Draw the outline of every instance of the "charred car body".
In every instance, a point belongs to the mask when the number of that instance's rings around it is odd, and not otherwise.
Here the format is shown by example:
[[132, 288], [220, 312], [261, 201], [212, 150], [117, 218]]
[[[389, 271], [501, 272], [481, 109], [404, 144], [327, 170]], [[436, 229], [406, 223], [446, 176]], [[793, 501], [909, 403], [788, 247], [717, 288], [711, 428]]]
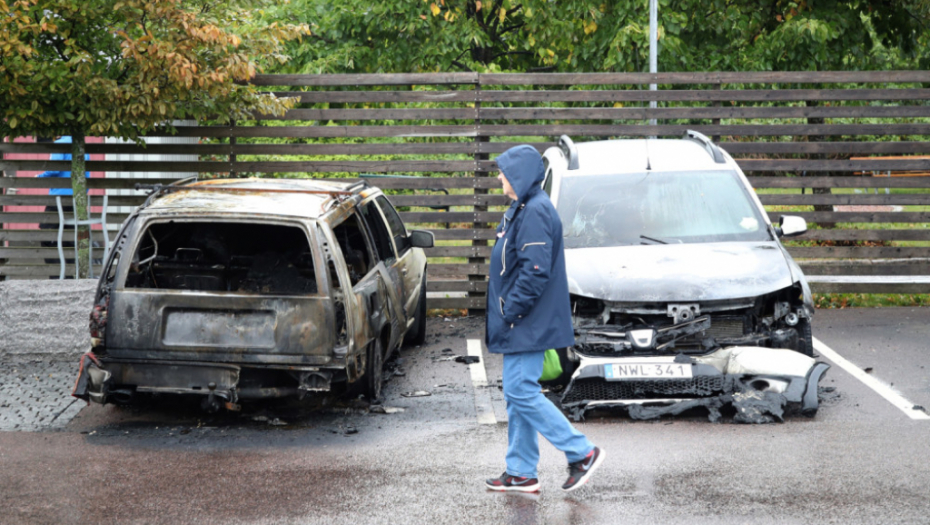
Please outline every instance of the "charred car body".
[[146, 202], [123, 223], [99, 284], [91, 319], [92, 351], [83, 356], [74, 396], [99, 403], [131, 401], [138, 393], [191, 394], [202, 396], [205, 409], [238, 408], [239, 400], [297, 395], [350, 386], [374, 399], [380, 395], [383, 361], [406, 340], [421, 344], [425, 336], [426, 259], [422, 249], [434, 245], [431, 232], [406, 230], [397, 213], [381, 191], [364, 183], [350, 184], [297, 179], [240, 179], [232, 180], [186, 181], [155, 189]]
[[810, 320], [815, 310], [805, 277], [778, 239], [806, 232], [806, 223], [800, 217], [783, 217], [778, 227], [770, 223], [762, 205], [734, 160], [704, 136], [691, 131], [681, 140], [614, 140], [575, 144], [566, 136], [544, 154], [547, 172], [543, 187], [553, 200], [563, 222], [567, 266], [577, 344], [565, 352], [573, 374], [561, 401], [578, 418], [586, 410], [601, 406], [625, 407], [633, 417], [653, 417], [697, 406], [707, 407], [715, 420], [722, 405], [733, 404], [739, 421], [780, 419], [786, 404], [797, 404], [805, 414], [813, 415], [818, 408], [817, 385], [828, 366], [814, 361]]

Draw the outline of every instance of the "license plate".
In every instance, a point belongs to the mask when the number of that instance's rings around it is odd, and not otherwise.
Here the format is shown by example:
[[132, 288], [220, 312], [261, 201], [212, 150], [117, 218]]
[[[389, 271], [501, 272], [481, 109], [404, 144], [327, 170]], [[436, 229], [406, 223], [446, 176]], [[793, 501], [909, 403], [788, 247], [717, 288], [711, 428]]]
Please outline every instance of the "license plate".
[[165, 325], [162, 343], [167, 346], [184, 347], [249, 348], [275, 348], [275, 313], [270, 311], [236, 311], [190, 310], [167, 308], [165, 312]]
[[608, 364], [604, 365], [604, 369], [605, 379], [610, 380], [660, 379], [692, 378], [692, 368], [690, 364], [667, 363], [630, 363], [628, 364]]

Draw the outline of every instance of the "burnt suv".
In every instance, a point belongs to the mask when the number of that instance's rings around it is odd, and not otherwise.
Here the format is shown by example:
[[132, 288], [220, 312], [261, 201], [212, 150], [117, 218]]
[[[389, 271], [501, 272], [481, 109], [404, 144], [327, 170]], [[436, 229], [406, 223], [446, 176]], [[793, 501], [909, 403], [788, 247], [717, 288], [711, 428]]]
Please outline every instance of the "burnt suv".
[[426, 327], [426, 258], [422, 249], [433, 246], [432, 232], [408, 231], [383, 192], [362, 182], [354, 184], [297, 179], [230, 179], [181, 182], [158, 188], [123, 224], [98, 286], [90, 324], [92, 350], [83, 356], [74, 396], [90, 401], [128, 403], [139, 393], [200, 395], [205, 409], [238, 409], [240, 400], [293, 396], [350, 388], [376, 400], [380, 394], [384, 361], [404, 342], [423, 343]]
[[715, 419], [721, 406], [731, 403], [746, 420], [761, 412], [764, 417], [780, 418], [785, 404], [796, 404], [809, 416], [818, 409], [817, 384], [828, 366], [814, 361], [811, 319], [814, 312], [810, 289], [802, 272], [778, 239], [807, 231], [803, 217], [784, 217], [774, 226], [736, 161], [704, 136], [691, 130], [680, 140], [611, 140], [574, 144], [567, 136], [543, 154], [547, 172], [543, 185], [561, 216], [577, 345], [565, 352], [572, 375], [562, 398], [563, 405], [577, 414], [598, 406], [626, 407], [634, 417], [652, 417], [697, 406], [708, 407]]

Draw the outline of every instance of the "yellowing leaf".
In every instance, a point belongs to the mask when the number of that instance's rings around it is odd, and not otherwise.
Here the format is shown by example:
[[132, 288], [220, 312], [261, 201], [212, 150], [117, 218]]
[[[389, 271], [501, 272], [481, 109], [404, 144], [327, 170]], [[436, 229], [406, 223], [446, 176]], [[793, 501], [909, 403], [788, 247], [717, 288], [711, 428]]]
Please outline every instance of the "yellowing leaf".
[[441, 10], [440, 8], [436, 3], [432, 3], [430, 6], [431, 11], [433, 15], [433, 16], [437, 16], [439, 14]]
[[618, 102], [617, 102], [613, 104], [614, 109], [615, 108], [620, 108], [624, 107], [622, 103]]
[[480, 1], [476, 1], [475, 4], [476, 8], [476, 12], [481, 10], [482, 6], [482, 2]]
[[499, 12], [499, 19], [501, 23], [503, 23], [505, 19], [506, 15], [506, 10], [505, 8], [501, 8]]
[[426, 20], [427, 20], [427, 16], [425, 15], [419, 15], [421, 19]]
[[527, 40], [530, 47], [534, 47], [536, 42], [534, 37], [531, 33], [531, 35], [529, 35]]
[[551, 57], [555, 56], [555, 52], [550, 49], [546, 49], [547, 54]]

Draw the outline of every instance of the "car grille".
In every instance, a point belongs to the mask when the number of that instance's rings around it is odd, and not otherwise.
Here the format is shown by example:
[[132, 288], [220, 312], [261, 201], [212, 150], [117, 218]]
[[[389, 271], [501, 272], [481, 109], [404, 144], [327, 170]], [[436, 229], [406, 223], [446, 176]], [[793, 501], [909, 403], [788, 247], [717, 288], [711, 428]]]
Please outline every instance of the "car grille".
[[698, 397], [710, 395], [724, 391], [725, 380], [723, 376], [699, 376], [688, 379], [665, 379], [621, 381], [608, 381], [601, 378], [584, 378], [576, 379], [562, 398], [563, 404], [585, 401], [601, 401], [623, 399], [638, 399], [680, 397]]
[[706, 338], [722, 339], [739, 338], [744, 335], [744, 322], [742, 317], [711, 317], [711, 328], [703, 333], [699, 333], [679, 340], [676, 346], [687, 346], [701, 343]]
[[736, 338], [744, 336], [744, 322], [743, 317], [711, 317], [711, 327], [706, 333], [707, 337], [722, 338]]
[[[707, 351], [703, 346], [703, 341], [708, 338], [720, 339], [733, 339], [742, 337], [744, 333], [744, 321], [742, 316], [720, 316], [711, 318], [711, 329], [678, 340], [673, 348], [668, 348], [661, 352], [639, 352], [647, 354], [672, 354], [681, 351], [688, 353], [703, 353]], [[630, 350], [623, 350], [622, 344], [614, 345], [599, 343], [595, 344], [579, 344], [575, 346], [575, 351], [584, 355], [598, 357], [616, 357], [632, 355]], [[624, 341], [622, 338], [617, 341]]]

